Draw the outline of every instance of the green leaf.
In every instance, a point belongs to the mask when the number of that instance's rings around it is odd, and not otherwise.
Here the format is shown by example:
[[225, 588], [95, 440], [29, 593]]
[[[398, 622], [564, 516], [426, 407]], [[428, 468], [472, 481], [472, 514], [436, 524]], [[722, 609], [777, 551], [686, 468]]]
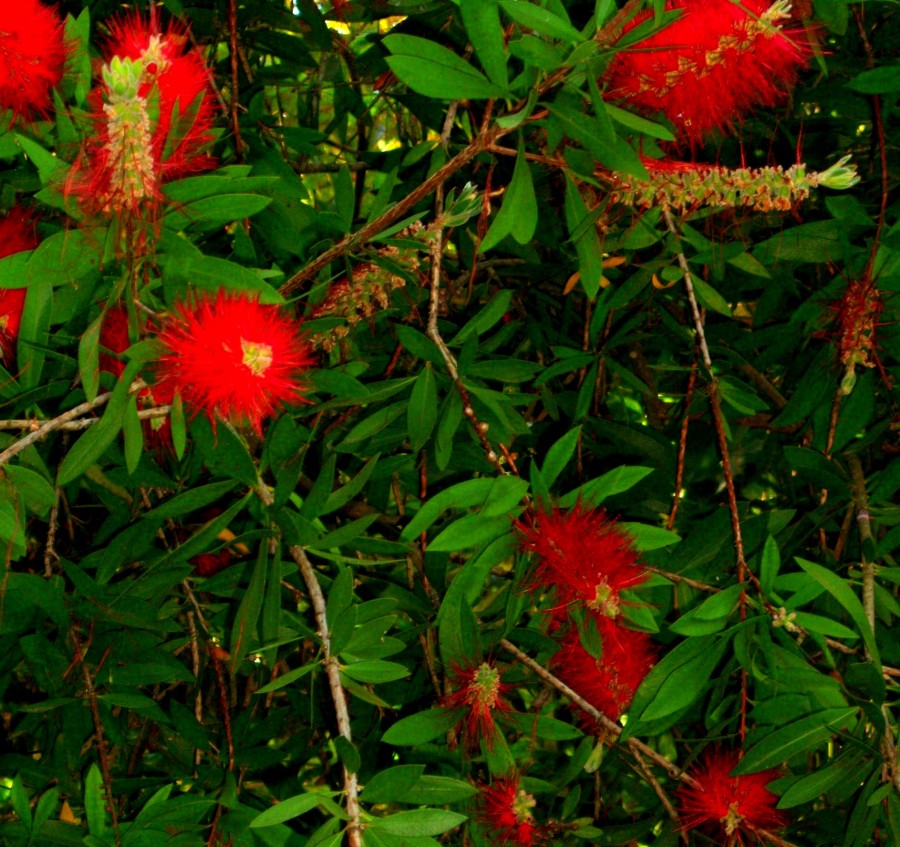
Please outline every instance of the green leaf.
[[369, 804], [392, 803], [401, 801], [407, 792], [413, 788], [425, 772], [425, 765], [400, 765], [377, 772], [365, 785], [361, 793], [360, 798], [363, 802]]
[[595, 224], [594, 218], [588, 210], [576, 184], [567, 174], [566, 178], [565, 207], [565, 219], [570, 238], [576, 249], [581, 284], [588, 298], [593, 300], [599, 291], [602, 275], [602, 250]]
[[87, 400], [95, 399], [99, 390], [99, 337], [104, 315], [100, 314], [88, 327], [81, 336], [78, 347], [78, 355], [79, 373]]
[[608, 498], [629, 490], [650, 474], [654, 472], [655, 468], [640, 466], [621, 466], [610, 471], [597, 478], [582, 485], [560, 498], [560, 505], [570, 507], [580, 500], [591, 506], [598, 506]]
[[867, 70], [860, 73], [846, 84], [849, 89], [865, 94], [882, 94], [900, 91], [900, 63], [895, 62], [892, 64]]
[[277, 825], [304, 814], [323, 803], [324, 799], [330, 799], [331, 795], [327, 797], [321, 793], [305, 793], [287, 799], [257, 815], [248, 825], [252, 828], [257, 828]]
[[254, 194], [221, 194], [178, 205], [166, 213], [163, 225], [177, 232], [192, 226], [201, 229], [213, 229], [235, 221], [251, 217], [270, 205], [272, 198]]
[[443, 529], [434, 540], [430, 542], [428, 549], [433, 552], [452, 552], [477, 546], [485, 542], [495, 539], [509, 531], [510, 527], [510, 521], [508, 517], [487, 518], [479, 514], [471, 514], [458, 519]]
[[607, 102], [605, 106], [606, 112], [612, 120], [627, 128], [651, 137], [666, 141], [675, 141], [675, 136], [668, 128], [636, 115]]
[[538, 207], [530, 168], [525, 154], [524, 139], [520, 136], [518, 153], [512, 179], [506, 190], [501, 207], [479, 247], [480, 252], [485, 253], [502, 241], [507, 235], [511, 235], [519, 244], [528, 244], [534, 236], [538, 222]]
[[492, 490], [494, 480], [485, 478], [476, 478], [452, 485], [427, 500], [401, 533], [401, 540], [406, 541], [412, 540], [425, 531], [449, 508], [463, 509], [484, 504]]
[[658, 664], [653, 667], [636, 692], [630, 708], [628, 722], [621, 736], [623, 740], [645, 731], [649, 723], [671, 716], [688, 707], [701, 696], [710, 677], [729, 643], [727, 638], [708, 635], [689, 638], [668, 652]]
[[382, 833], [399, 836], [412, 837], [418, 837], [439, 835], [456, 827], [468, 820], [467, 816], [459, 813], [436, 809], [419, 809], [396, 813], [387, 817], [375, 819], [369, 822], [368, 826]]
[[780, 809], [789, 809], [813, 800], [830, 790], [834, 786], [857, 778], [862, 764], [862, 755], [857, 751], [851, 749], [840, 755], [834, 762], [807, 775], [792, 783], [790, 787], [782, 794], [777, 806]]
[[778, 729], [768, 735], [749, 749], [734, 770], [733, 775], [753, 773], [783, 764], [795, 755], [817, 748], [837, 733], [845, 729], [857, 713], [857, 708], [833, 708], [811, 714]]
[[261, 543], [248, 588], [241, 599], [231, 632], [230, 655], [230, 671], [234, 675], [247, 653], [250, 644], [255, 637], [257, 625], [262, 607], [269, 565], [268, 548], [267, 543]]
[[380, 454], [375, 454], [366, 463], [356, 476], [344, 486], [330, 493], [321, 509], [315, 516], [302, 512], [307, 518], [329, 514], [342, 508], [363, 490], [372, 474], [379, 459]]
[[61, 462], [57, 476], [56, 486], [63, 486], [74, 480], [94, 464], [113, 441], [122, 427], [124, 411], [128, 396], [129, 388], [142, 364], [132, 361], [127, 366], [115, 388], [99, 423], [93, 426], [77, 440]]
[[557, 39], [573, 44], [583, 40], [580, 32], [572, 26], [569, 21], [550, 11], [532, 3], [521, 0], [500, 0], [500, 4], [506, 14], [516, 22], [534, 32], [552, 39]]
[[430, 436], [437, 418], [437, 391], [431, 363], [426, 362], [425, 366], [414, 383], [407, 412], [407, 426], [412, 450], [416, 452], [422, 448]]
[[637, 550], [644, 552], [669, 546], [680, 542], [680, 536], [675, 532], [658, 527], [632, 522], [621, 522], [619, 525], [621, 529], [629, 533]]
[[375, 684], [394, 681], [408, 677], [411, 672], [404, 666], [398, 663], [385, 661], [364, 661], [342, 666], [342, 672], [358, 682]]
[[419, 780], [404, 796], [403, 802], [418, 805], [439, 805], [459, 802], [473, 796], [478, 790], [470, 783], [449, 777], [424, 775]]
[[408, 35], [392, 34], [384, 38], [383, 43], [393, 54], [386, 59], [388, 65], [400, 80], [417, 93], [429, 97], [448, 100], [501, 98], [505, 96], [505, 89], [492, 83], [471, 65], [444, 46], [426, 39]]
[[490, 80], [505, 90], [508, 86], [508, 77], [504, 35], [500, 20], [497, 0], [460, 0], [459, 6], [464, 27], [475, 52]]
[[831, 571], [821, 566], [798, 557], [794, 558], [805, 572], [811, 576], [833, 596], [849, 615], [863, 639], [868, 655], [880, 671], [881, 665], [877, 644], [873, 632], [861, 603], [846, 581]]
[[576, 426], [552, 445], [548, 451], [541, 469], [542, 476], [546, 486], [550, 488], [568, 464], [572, 457], [581, 435], [581, 426]]
[[133, 474], [139, 464], [144, 445], [142, 424], [138, 416], [137, 397], [133, 394], [128, 397], [125, 410], [123, 430], [125, 449], [126, 468], [129, 474]]
[[391, 725], [382, 737], [382, 742], [396, 746], [418, 746], [445, 734], [449, 730], [456, 725], [460, 718], [460, 710], [431, 709], [404, 718]]

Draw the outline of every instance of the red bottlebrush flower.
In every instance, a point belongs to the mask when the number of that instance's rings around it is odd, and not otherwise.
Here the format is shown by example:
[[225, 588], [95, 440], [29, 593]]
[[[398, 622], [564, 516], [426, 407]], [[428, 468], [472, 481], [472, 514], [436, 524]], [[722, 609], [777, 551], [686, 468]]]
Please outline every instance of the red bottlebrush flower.
[[516, 527], [522, 537], [522, 549], [537, 554], [538, 564], [533, 580], [537, 585], [555, 588], [558, 605], [555, 617], [568, 605], [585, 605], [589, 609], [609, 618], [618, 616], [620, 609], [620, 592], [640, 584], [647, 578], [638, 561], [638, 555], [629, 536], [618, 529], [615, 520], [607, 516], [604, 510], [589, 509], [580, 504], [566, 512], [560, 509], [535, 511], [526, 522], [517, 522]]
[[690, 772], [696, 784], [683, 786], [677, 791], [684, 830], [699, 829], [705, 831], [723, 845], [745, 845], [744, 835], [748, 835], [759, 841], [758, 830], [776, 830], [786, 826], [787, 817], [775, 807], [779, 798], [766, 787], [778, 774], [773, 770], [738, 776], [729, 776], [740, 760], [740, 751], [715, 749], [706, 753], [703, 758]]
[[[790, 19], [790, 4], [782, 0], [743, 0], [742, 4], [728, 0], [667, 0], [665, 10], [683, 9], [682, 15], [673, 23], [638, 44], [634, 50], [623, 50], [616, 55], [606, 75], [608, 98], [629, 103], [637, 110], [649, 114], [661, 112], [672, 122], [681, 141], [687, 141], [691, 149], [703, 143], [714, 130], [726, 130], [755, 108], [776, 106], [808, 61], [811, 50], [797, 40], [798, 30], [781, 28]], [[634, 17], [625, 32], [651, 17], [650, 11]]]
[[101, 68], [102, 82], [90, 95], [96, 134], [72, 169], [66, 185], [68, 194], [78, 196], [91, 211], [116, 215], [146, 213], [152, 217], [160, 201], [163, 182], [216, 166], [215, 160], [205, 151], [214, 138], [211, 130], [215, 109], [209, 71], [200, 52], [189, 47], [186, 29], [177, 23], [162, 28], [154, 11], [148, 17], [136, 12], [109, 23], [110, 37], [105, 50], [106, 61]]
[[872, 281], [868, 279], [850, 281], [837, 305], [838, 333], [838, 346], [841, 362], [851, 372], [857, 364], [870, 368], [875, 367], [877, 359], [875, 334], [884, 304], [880, 293]]
[[483, 739], [488, 746], [492, 745], [498, 731], [494, 721], [496, 713], [505, 714], [511, 711], [511, 706], [502, 696], [509, 690], [509, 686], [503, 683], [500, 670], [488, 662], [483, 662], [477, 667], [454, 667], [451, 676], [452, 691], [441, 698], [439, 706], [449, 709], [467, 709], [468, 713], [461, 723], [464, 744], [470, 749], [477, 747], [479, 740]]
[[100, 329], [99, 342], [100, 346], [111, 352], [101, 351], [99, 355], [99, 366], [101, 371], [106, 371], [120, 377], [125, 370], [125, 362], [117, 355], [110, 354], [120, 354], [129, 348], [130, 344], [128, 315], [126, 309], [121, 306], [114, 306], [107, 311]]
[[[553, 658], [551, 667], [559, 678], [589, 703], [613, 720], [617, 720], [628, 708], [636, 691], [656, 660], [652, 642], [646, 633], [625, 629], [609, 619], [597, 616], [596, 620], [601, 635], [602, 655], [600, 659], [593, 657], [582, 645], [577, 631], [571, 630], [563, 637], [560, 650]], [[596, 723], [592, 717], [585, 715], [585, 725], [596, 730]]]
[[[12, 367], [27, 288], [2, 288], [0, 292], [0, 349], [4, 365], [8, 368]], [[0, 219], [0, 259], [20, 252], [33, 249], [38, 245], [34, 219], [28, 212], [21, 209], [14, 209]], [[2, 46], [2, 37], [0, 37], [0, 46]]]
[[478, 821], [496, 837], [495, 844], [499, 847], [510, 844], [520, 847], [530, 847], [544, 839], [542, 828], [535, 822], [532, 811], [536, 803], [533, 797], [521, 788], [519, 778], [515, 775], [496, 779], [492, 784], [479, 786], [481, 811]]
[[14, 119], [29, 119], [50, 113], [52, 107], [52, 91], [61, 81], [67, 59], [67, 49], [64, 37], [64, 22], [56, 10], [37, 0], [12, 0], [3, 4], [0, 13], [0, 111], [9, 111]]
[[194, 565], [195, 572], [200, 576], [205, 578], [212, 577], [228, 567], [231, 563], [232, 558], [231, 554], [227, 549], [223, 549], [218, 554], [212, 553], [207, 553], [201, 554], [190, 559], [190, 563]]
[[260, 434], [263, 420], [275, 414], [283, 404], [303, 401], [300, 374], [314, 362], [306, 340], [297, 331], [297, 321], [281, 314], [277, 307], [260, 304], [247, 295], [219, 292], [218, 297], [203, 296], [193, 305], [177, 304], [159, 332], [159, 338], [168, 349], [158, 362], [159, 385], [181, 395], [191, 415], [204, 410], [214, 424], [217, 416], [236, 424], [248, 423]]

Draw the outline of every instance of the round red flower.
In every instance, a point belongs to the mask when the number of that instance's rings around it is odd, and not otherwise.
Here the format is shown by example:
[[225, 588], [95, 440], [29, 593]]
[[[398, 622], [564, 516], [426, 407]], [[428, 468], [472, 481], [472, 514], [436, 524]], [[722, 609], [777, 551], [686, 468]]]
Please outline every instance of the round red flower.
[[620, 613], [620, 592], [638, 585], [647, 579], [630, 537], [616, 527], [616, 521], [606, 515], [605, 511], [586, 508], [581, 504], [567, 511], [559, 509], [534, 511], [525, 522], [517, 522], [516, 527], [522, 539], [521, 549], [537, 554], [538, 564], [533, 580], [537, 586], [555, 589], [558, 606], [554, 613], [557, 622], [566, 607], [572, 605], [583, 606], [603, 616], [614, 618]]
[[766, 787], [778, 775], [775, 770], [737, 776], [729, 775], [740, 760], [740, 750], [725, 750], [717, 748], [706, 752], [701, 760], [691, 769], [690, 774], [695, 781], [695, 785], [684, 784], [678, 791], [680, 814], [685, 830], [698, 829], [705, 831], [723, 845], [745, 845], [744, 835], [748, 835], [759, 840], [758, 830], [772, 831], [784, 827], [787, 822], [786, 816], [776, 808], [778, 797]]
[[542, 829], [535, 821], [531, 810], [537, 804], [533, 797], [521, 788], [519, 778], [515, 775], [496, 779], [492, 784], [479, 786], [481, 811], [479, 822], [494, 835], [497, 847], [511, 844], [520, 847], [531, 847], [543, 839]]
[[[569, 630], [562, 639], [560, 649], [553, 658], [551, 667], [556, 676], [592, 705], [613, 720], [617, 720], [629, 707], [636, 691], [656, 660], [652, 642], [646, 633], [625, 629], [609, 619], [596, 617], [596, 622], [601, 636], [602, 654], [599, 659], [591, 655], [582, 644], [578, 632]], [[583, 721], [588, 728], [596, 729], [596, 721], [586, 714]]]
[[[26, 294], [26, 288], [0, 288], [0, 349], [4, 365], [8, 368], [12, 367]], [[0, 259], [22, 251], [34, 249], [38, 243], [33, 217], [26, 211], [16, 208], [0, 219]]]
[[483, 739], [489, 747], [496, 738], [498, 730], [495, 724], [495, 713], [504, 714], [511, 711], [511, 706], [502, 695], [509, 690], [509, 686], [503, 683], [500, 670], [488, 662], [483, 662], [478, 666], [461, 667], [455, 666], [450, 675], [451, 691], [440, 699], [440, 707], [448, 709], [466, 709], [467, 713], [461, 723], [464, 744], [470, 749], [477, 747], [479, 740]]
[[136, 12], [114, 19], [109, 25], [110, 34], [104, 53], [106, 60], [101, 69], [101, 84], [91, 91], [90, 100], [96, 132], [67, 179], [67, 193], [77, 196], [93, 211], [115, 214], [155, 211], [162, 196], [160, 187], [167, 181], [216, 166], [206, 149], [213, 140], [212, 125], [216, 110], [209, 70], [200, 51], [190, 48], [185, 28], [175, 22], [162, 28], [155, 10], [148, 16]]
[[178, 303], [164, 322], [158, 336], [167, 349], [158, 366], [159, 386], [180, 394], [190, 414], [205, 412], [214, 424], [217, 417], [239, 425], [247, 423], [260, 433], [263, 420], [274, 415], [284, 404], [303, 401], [301, 375], [314, 361], [310, 348], [297, 330], [298, 322], [282, 314], [277, 307], [260, 304], [248, 295], [219, 292], [216, 297], [203, 296], [194, 304]]
[[[789, 17], [790, 4], [782, 0], [743, 0], [742, 4], [728, 0], [667, 0], [665, 10], [683, 10], [679, 19], [628, 50], [621, 50], [612, 61], [606, 76], [608, 98], [626, 102], [639, 111], [649, 114], [661, 112], [673, 123], [680, 141], [687, 141], [691, 148], [703, 143], [714, 130], [726, 130], [755, 108], [776, 106], [808, 62], [811, 51], [797, 40], [797, 32], [781, 28]], [[649, 18], [652, 12], [639, 13], [625, 28], [626, 32]]]
[[67, 57], [63, 20], [56, 10], [37, 0], [9, 0], [3, 4], [0, 13], [0, 111], [10, 111], [13, 117], [28, 119], [49, 113], [52, 107], [52, 91], [61, 81]]

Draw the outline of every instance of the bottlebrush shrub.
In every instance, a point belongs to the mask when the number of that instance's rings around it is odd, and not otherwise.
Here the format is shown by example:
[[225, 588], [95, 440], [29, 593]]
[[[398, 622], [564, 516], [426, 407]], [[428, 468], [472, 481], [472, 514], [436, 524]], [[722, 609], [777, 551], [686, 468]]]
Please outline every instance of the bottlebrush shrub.
[[22, 0], [22, 2], [6, 3], [0, 13], [0, 111], [6, 112], [8, 117], [27, 120], [48, 116], [53, 109], [52, 92], [61, 82], [68, 52], [64, 34], [63, 19], [53, 5], [37, 0]]
[[[774, 134], [759, 120], [697, 104], [700, 119], [742, 121], [741, 141], [723, 138], [713, 166], [662, 164], [674, 136], [651, 102], [603, 98], [603, 70], [636, 60], [672, 77], [666, 97], [711, 96], [729, 108], [788, 86], [780, 51], [800, 49], [787, 20], [758, 3], [685, 5], [693, 24], [666, 55], [643, 40], [676, 11], [662, 3], [402, 3], [329, 3], [60, 1], [69, 56], [47, 111], [0, 128], [0, 209], [31, 209], [41, 237], [1, 238], [0, 291], [25, 291], [11, 365], [0, 383], [0, 845], [221, 847], [664, 847], [769, 841], [777, 847], [897, 843], [898, 517], [898, 220], [894, 62], [900, 18], [890, 4], [819, 3], [827, 73], [802, 75]], [[730, 25], [721, 61], [695, 79], [677, 56], [704, 62]], [[843, 299], [848, 280], [867, 281], [847, 294], [842, 321], [823, 328], [823, 310]]]
[[[727, 0], [668, 0], [664, 9], [681, 13], [673, 22], [638, 43], [634, 49], [618, 52], [606, 75], [607, 97], [626, 103], [647, 114], [662, 113], [673, 124], [678, 138], [693, 148], [703, 145], [714, 131], [728, 130], [757, 107], [773, 107], [783, 98], [809, 60], [811, 51], [804, 44], [802, 31], [787, 26], [791, 4], [782, 0], [750, 0], [741, 4]], [[626, 27], [626, 32], [651, 18], [649, 11], [636, 16]]]

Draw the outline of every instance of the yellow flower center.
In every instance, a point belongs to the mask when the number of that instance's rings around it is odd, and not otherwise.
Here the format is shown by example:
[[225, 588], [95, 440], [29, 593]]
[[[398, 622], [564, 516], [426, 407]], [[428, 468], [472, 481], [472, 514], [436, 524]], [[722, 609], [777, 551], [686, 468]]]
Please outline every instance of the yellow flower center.
[[271, 365], [273, 361], [273, 353], [271, 345], [263, 343], [248, 341], [242, 338], [241, 341], [241, 347], [243, 356], [242, 361], [245, 366], [257, 377], [261, 377]]

